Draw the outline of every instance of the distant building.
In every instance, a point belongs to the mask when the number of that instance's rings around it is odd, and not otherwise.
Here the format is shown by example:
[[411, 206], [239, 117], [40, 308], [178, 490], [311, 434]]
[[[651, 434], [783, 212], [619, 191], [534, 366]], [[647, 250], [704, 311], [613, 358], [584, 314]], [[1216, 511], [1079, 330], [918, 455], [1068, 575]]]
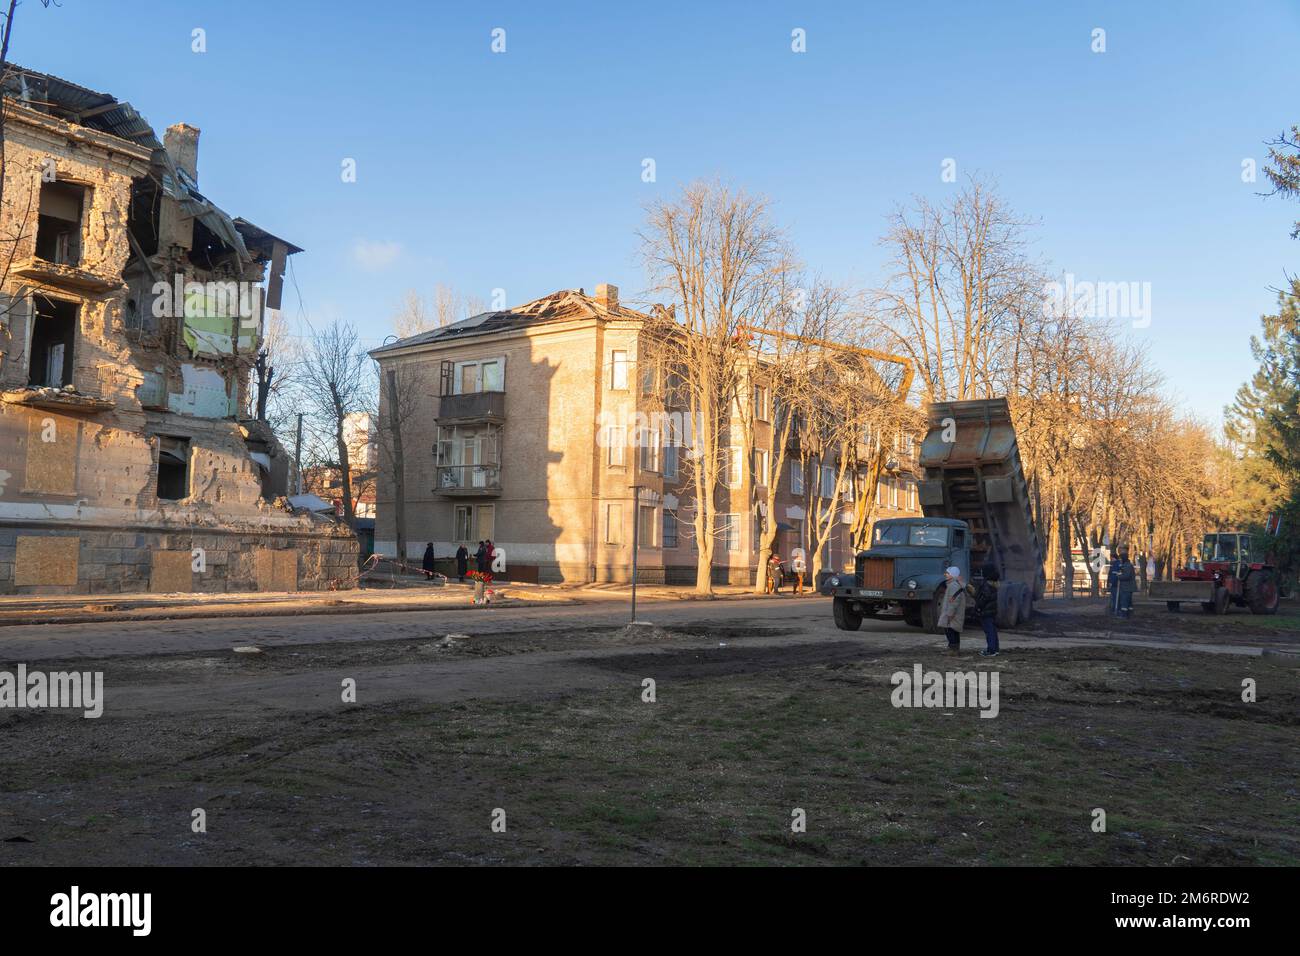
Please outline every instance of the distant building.
[[[406, 558], [416, 561], [430, 540], [441, 557], [489, 537], [506, 552], [511, 576], [555, 582], [623, 581], [630, 578], [634, 520], [640, 547], [637, 561], [641, 581], [696, 582], [696, 551], [690, 517], [692, 491], [680, 462], [683, 449], [656, 442], [610, 443], [597, 433], [602, 420], [629, 418], [650, 408], [639, 384], [638, 358], [646, 315], [622, 305], [615, 286], [599, 285], [592, 296], [566, 289], [509, 310], [486, 313], [404, 339], [371, 352], [383, 370], [400, 367], [419, 374], [421, 410], [404, 426]], [[808, 547], [806, 485], [823, 477], [802, 474], [797, 461], [784, 465], [776, 515], [766, 515], [753, 481], [753, 468], [736, 447], [721, 495], [725, 505], [719, 517], [713, 574], [715, 582], [753, 583], [756, 565], [758, 529], [769, 520], [777, 521], [776, 549], [784, 556], [795, 546]], [[391, 462], [379, 461], [375, 551], [396, 553]], [[907, 472], [909, 457], [902, 451], [877, 510], [880, 515], [917, 514], [914, 482]], [[837, 522], [824, 551], [828, 568], [850, 561], [847, 523]], [[386, 398], [381, 389], [380, 428], [385, 428]], [[640, 505], [633, 502], [632, 484], [642, 485]]]

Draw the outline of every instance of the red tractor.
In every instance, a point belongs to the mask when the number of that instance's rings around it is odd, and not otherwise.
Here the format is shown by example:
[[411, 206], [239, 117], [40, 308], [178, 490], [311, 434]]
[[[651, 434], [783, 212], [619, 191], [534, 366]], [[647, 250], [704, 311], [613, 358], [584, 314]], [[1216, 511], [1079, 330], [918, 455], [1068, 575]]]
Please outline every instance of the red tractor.
[[1178, 612], [1182, 603], [1199, 603], [1207, 614], [1224, 614], [1230, 604], [1249, 608], [1254, 614], [1271, 614], [1277, 611], [1279, 603], [1279, 590], [1276, 571], [1267, 554], [1253, 552], [1252, 535], [1236, 532], [1220, 532], [1205, 534], [1198, 558], [1190, 567], [1176, 571], [1177, 581], [1151, 582], [1149, 598], [1165, 601], [1169, 611]]

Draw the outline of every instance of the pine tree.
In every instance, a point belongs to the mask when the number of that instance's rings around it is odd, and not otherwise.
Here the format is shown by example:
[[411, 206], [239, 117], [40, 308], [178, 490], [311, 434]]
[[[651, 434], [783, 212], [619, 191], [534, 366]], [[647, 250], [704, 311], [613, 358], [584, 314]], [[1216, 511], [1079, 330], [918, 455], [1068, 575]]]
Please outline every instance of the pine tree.
[[1229, 512], [1242, 524], [1261, 534], [1267, 512], [1278, 512], [1283, 516], [1282, 532], [1278, 540], [1266, 542], [1274, 552], [1284, 575], [1300, 567], [1300, 279], [1292, 279], [1290, 291], [1279, 292], [1278, 313], [1261, 317], [1261, 335], [1251, 337], [1251, 352], [1259, 366], [1252, 379], [1238, 389], [1234, 403], [1225, 409], [1225, 434], [1237, 451], [1239, 466], [1236, 493]]

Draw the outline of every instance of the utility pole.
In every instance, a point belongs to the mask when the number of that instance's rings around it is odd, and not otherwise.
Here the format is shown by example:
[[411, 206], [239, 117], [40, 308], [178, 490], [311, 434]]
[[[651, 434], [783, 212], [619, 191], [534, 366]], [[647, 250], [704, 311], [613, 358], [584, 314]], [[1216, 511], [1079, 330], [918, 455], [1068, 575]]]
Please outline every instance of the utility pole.
[[297, 415], [297, 426], [296, 431], [295, 454], [296, 494], [300, 496], [303, 492], [303, 487], [301, 463], [302, 436], [303, 424], [303, 413], [299, 412]]

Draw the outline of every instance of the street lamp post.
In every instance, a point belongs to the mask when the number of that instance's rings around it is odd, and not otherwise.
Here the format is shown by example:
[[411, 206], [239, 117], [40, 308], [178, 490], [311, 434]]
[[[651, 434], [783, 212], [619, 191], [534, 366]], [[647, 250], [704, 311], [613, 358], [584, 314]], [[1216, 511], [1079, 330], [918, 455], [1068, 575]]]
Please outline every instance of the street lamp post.
[[639, 542], [639, 496], [641, 485], [636, 484], [629, 486], [633, 492], [633, 516], [634, 527], [633, 532], [631, 578], [631, 622], [635, 623], [637, 619], [636, 614], [637, 582]]

